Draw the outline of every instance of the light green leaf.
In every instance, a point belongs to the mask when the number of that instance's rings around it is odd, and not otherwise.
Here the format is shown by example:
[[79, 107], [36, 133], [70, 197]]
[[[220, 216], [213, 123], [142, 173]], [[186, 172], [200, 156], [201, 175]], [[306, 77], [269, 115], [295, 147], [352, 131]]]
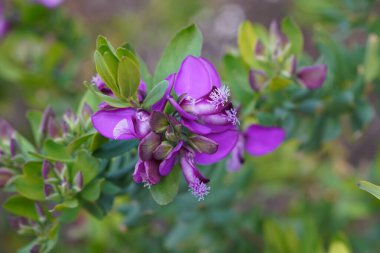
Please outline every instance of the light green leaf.
[[38, 111], [28, 111], [26, 115], [27, 118], [31, 126], [32, 131], [35, 143], [38, 144], [40, 143], [41, 134], [39, 130], [41, 119], [42, 121], [42, 113]]
[[3, 205], [4, 209], [15, 215], [25, 217], [34, 220], [38, 220], [38, 215], [36, 211], [35, 205], [35, 201], [28, 199], [18, 195], [14, 195], [14, 196], [9, 197]]
[[238, 45], [241, 57], [248, 65], [252, 66], [254, 63], [254, 53], [256, 45], [258, 39], [254, 31], [252, 24], [248, 21], [244, 21], [240, 26], [239, 28], [238, 35]]
[[169, 85], [168, 81], [166, 80], [164, 80], [162, 81], [153, 87], [153, 89], [149, 92], [144, 100], [143, 107], [148, 109], [154, 104], [160, 100], [164, 95]]
[[361, 181], [358, 183], [358, 187], [363, 190], [366, 191], [374, 196], [379, 199], [380, 199], [380, 186], [378, 186], [367, 181]]
[[180, 168], [177, 166], [175, 166], [169, 175], [165, 177], [162, 177], [160, 182], [158, 184], [151, 186], [150, 190], [153, 198], [159, 205], [166, 205], [173, 201], [177, 194], [179, 186], [180, 176]]
[[115, 95], [115, 96], [119, 97], [120, 96], [118, 87], [115, 79], [112, 74], [112, 73], [106, 63], [106, 62], [100, 52], [96, 51], [95, 51], [94, 55], [95, 65], [96, 65], [96, 69], [98, 73], [102, 79], [106, 84], [112, 91]]
[[71, 158], [66, 146], [56, 143], [52, 140], [46, 140], [43, 145], [43, 148], [44, 154], [39, 156], [42, 157], [45, 159], [57, 161], [67, 162], [70, 161]]
[[34, 200], [44, 201], [45, 200], [45, 196], [43, 190], [43, 185], [44, 185], [42, 177], [39, 178], [35, 177], [30, 177], [24, 175], [15, 177], [13, 182], [18, 193], [27, 198]]
[[120, 92], [121, 96], [126, 99], [127, 99], [136, 95], [140, 81], [140, 68], [138, 62], [136, 65], [135, 59], [126, 56], [121, 59], [121, 60], [118, 66], [118, 85]]
[[169, 43], [165, 49], [158, 63], [154, 76], [153, 82], [157, 83], [165, 79], [169, 75], [173, 73], [178, 71], [181, 63], [188, 55], [199, 56], [201, 55], [202, 41], [203, 41], [201, 32], [195, 25], [191, 25], [178, 32], [175, 36]]
[[370, 34], [367, 43], [365, 58], [364, 63], [364, 77], [367, 82], [371, 82], [380, 77], [379, 71], [380, 73], [380, 40], [378, 36], [374, 34]]
[[83, 175], [83, 181], [84, 185], [86, 185], [90, 182], [97, 176], [100, 171], [99, 161], [95, 158], [90, 155], [87, 150], [79, 150], [76, 158], [73, 165], [73, 173], [70, 175], [75, 176], [77, 172], [81, 171]]
[[66, 200], [63, 202], [54, 206], [53, 210], [56, 211], [60, 211], [66, 209], [66, 208], [71, 209], [77, 208], [79, 205], [79, 203], [77, 199], [69, 199], [71, 200]]
[[298, 55], [300, 55], [303, 51], [304, 38], [301, 30], [298, 26], [291, 18], [287, 17], [285, 18], [284, 18], [281, 25], [282, 31], [288, 38], [291, 43], [291, 53]]

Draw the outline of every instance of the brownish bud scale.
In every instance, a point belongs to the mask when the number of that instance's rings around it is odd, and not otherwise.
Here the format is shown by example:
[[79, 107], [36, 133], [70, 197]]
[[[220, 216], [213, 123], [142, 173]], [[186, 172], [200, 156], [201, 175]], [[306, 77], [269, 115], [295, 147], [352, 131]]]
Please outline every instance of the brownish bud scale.
[[150, 123], [149, 121], [152, 130], [156, 133], [160, 133], [164, 132], [167, 128], [169, 124], [167, 117], [165, 114], [159, 111], [153, 111], [150, 117]]
[[191, 146], [199, 152], [202, 153], [212, 154], [216, 152], [218, 148], [218, 144], [212, 140], [206, 137], [197, 135], [194, 135], [189, 138], [189, 139]]
[[153, 132], [152, 132], [142, 139], [138, 147], [138, 153], [141, 160], [146, 161], [152, 159], [154, 150], [160, 145], [161, 141], [161, 137], [157, 134]]
[[164, 141], [154, 150], [153, 154], [154, 158], [158, 160], [162, 160], [166, 158], [168, 154], [172, 151], [173, 147], [169, 142], [165, 141]]

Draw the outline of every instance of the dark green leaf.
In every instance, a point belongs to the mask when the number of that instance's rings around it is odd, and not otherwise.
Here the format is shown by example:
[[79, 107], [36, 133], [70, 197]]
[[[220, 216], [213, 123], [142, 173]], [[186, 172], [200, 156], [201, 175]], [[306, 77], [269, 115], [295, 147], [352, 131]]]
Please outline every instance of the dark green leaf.
[[109, 142], [101, 146], [101, 147], [94, 151], [93, 155], [96, 157], [101, 158], [110, 158], [122, 155], [134, 148], [136, 148], [138, 144], [138, 140], [131, 140], [125, 141], [113, 140]]
[[179, 185], [180, 177], [180, 168], [177, 166], [175, 166], [169, 175], [165, 177], [162, 177], [160, 182], [158, 184], [151, 186], [150, 190], [153, 198], [159, 205], [166, 205], [173, 201], [177, 194]]

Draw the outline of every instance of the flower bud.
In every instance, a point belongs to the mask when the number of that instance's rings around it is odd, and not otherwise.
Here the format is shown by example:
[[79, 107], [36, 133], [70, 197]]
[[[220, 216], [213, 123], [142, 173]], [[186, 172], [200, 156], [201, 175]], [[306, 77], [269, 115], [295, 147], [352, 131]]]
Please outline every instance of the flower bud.
[[81, 120], [82, 118], [83, 123], [86, 123], [93, 113], [93, 111], [90, 106], [86, 103], [84, 103], [81, 115]]
[[48, 175], [53, 166], [52, 165], [48, 160], [44, 160], [42, 164], [42, 176], [44, 180], [48, 179]]
[[165, 114], [159, 111], [153, 111], [150, 118], [150, 126], [153, 132], [154, 131], [156, 133], [160, 133], [164, 132], [167, 128], [169, 124], [167, 117]]
[[153, 155], [153, 151], [160, 145], [161, 141], [161, 137], [153, 132], [152, 132], [142, 139], [138, 147], [138, 153], [141, 160], [146, 161], [152, 159]]
[[49, 184], [44, 184], [44, 189], [43, 187], [45, 198], [48, 199], [52, 197], [54, 195], [55, 191], [53, 186]]
[[266, 75], [263, 71], [259, 70], [255, 70], [251, 69], [249, 73], [249, 81], [251, 88], [255, 91], [260, 91], [265, 85], [268, 79]]
[[297, 73], [297, 77], [299, 82], [303, 85], [309, 89], [315, 89], [320, 88], [323, 84], [326, 78], [327, 74], [327, 69], [326, 65], [322, 64], [321, 65], [317, 65], [305, 67], [300, 69]]
[[191, 145], [194, 149], [200, 153], [212, 154], [216, 152], [218, 148], [218, 144], [214, 141], [206, 137], [198, 135], [194, 135], [189, 138], [189, 140]]
[[154, 158], [158, 160], [162, 160], [167, 157], [167, 156], [171, 151], [173, 148], [173, 147], [169, 142], [165, 141], [164, 141], [154, 150], [153, 154]]
[[61, 134], [61, 130], [58, 124], [55, 119], [51, 117], [48, 121], [48, 132], [50, 137], [54, 139], [57, 138], [59, 138]]
[[165, 134], [165, 138], [170, 141], [174, 142], [178, 142], [179, 138], [175, 131], [174, 132], [174, 128], [171, 126], [169, 126], [166, 131]]
[[18, 144], [16, 140], [14, 138], [10, 138], [10, 144], [9, 149], [10, 147], [10, 153], [12, 158], [16, 156], [18, 148]]
[[11, 125], [5, 120], [0, 118], [0, 139], [6, 139], [10, 137], [11, 136], [13, 136], [14, 132], [14, 131]]
[[35, 202], [35, 208], [39, 218], [38, 218], [41, 223], [42, 221], [42, 223], [46, 221], [46, 216], [44, 211], [40, 203], [39, 202]]
[[41, 123], [40, 124], [39, 130], [43, 137], [45, 137], [48, 133], [48, 126], [50, 118], [54, 117], [54, 112], [53, 110], [50, 106], [46, 108], [43, 114]]
[[79, 172], [75, 175], [74, 180], [74, 189], [78, 191], [81, 191], [83, 187], [83, 173], [81, 172]]

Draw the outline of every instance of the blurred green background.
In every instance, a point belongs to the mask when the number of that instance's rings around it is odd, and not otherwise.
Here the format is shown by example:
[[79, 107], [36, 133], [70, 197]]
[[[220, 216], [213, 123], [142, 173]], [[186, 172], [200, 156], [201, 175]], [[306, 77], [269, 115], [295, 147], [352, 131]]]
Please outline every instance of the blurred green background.
[[[159, 207], [151, 201], [149, 194], [138, 196], [145, 205], [136, 202], [126, 206], [123, 198], [118, 199], [114, 210], [103, 221], [98, 221], [83, 212], [80, 220], [66, 226], [61, 233], [59, 244], [53, 252], [294, 252], [329, 252], [333, 253], [360, 252], [380, 252], [380, 203], [374, 198], [356, 187], [357, 180], [370, 179], [374, 182], [380, 182], [380, 156], [378, 149], [380, 122], [378, 115], [379, 88], [372, 84], [369, 98], [375, 110], [375, 117], [363, 131], [355, 131], [323, 146], [320, 150], [310, 154], [299, 151], [297, 141], [290, 141], [273, 154], [260, 158], [250, 158], [239, 173], [228, 174], [222, 165], [209, 171], [215, 179], [211, 182], [212, 192], [205, 202], [197, 203], [184, 190], [170, 206]], [[320, 54], [314, 42], [327, 33], [335, 43], [347, 49], [346, 54], [358, 49], [360, 55], [364, 54], [368, 33], [380, 34], [380, 5], [377, 1], [333, 0], [310, 1], [306, 0], [229, 0], [189, 1], [167, 0], [67, 0], [57, 9], [48, 9], [26, 0], [2, 0], [5, 7], [5, 15], [11, 24], [7, 35], [0, 39], [0, 116], [10, 121], [15, 128], [30, 137], [29, 129], [24, 114], [30, 108], [42, 110], [50, 104], [59, 112], [79, 101], [85, 90], [82, 80], [90, 80], [95, 71], [92, 56], [97, 35], [105, 35], [115, 46], [129, 41], [134, 46], [152, 72], [166, 43], [181, 28], [190, 23], [198, 24], [204, 35], [203, 56], [210, 58], [217, 66], [226, 51], [236, 51], [236, 37], [239, 24], [246, 19], [267, 25], [273, 20], [279, 20], [288, 15], [293, 16], [302, 28], [306, 39], [305, 49], [313, 58]], [[15, 234], [8, 224], [5, 211], [1, 210], [0, 225], [0, 253], [14, 252], [30, 239]]]

